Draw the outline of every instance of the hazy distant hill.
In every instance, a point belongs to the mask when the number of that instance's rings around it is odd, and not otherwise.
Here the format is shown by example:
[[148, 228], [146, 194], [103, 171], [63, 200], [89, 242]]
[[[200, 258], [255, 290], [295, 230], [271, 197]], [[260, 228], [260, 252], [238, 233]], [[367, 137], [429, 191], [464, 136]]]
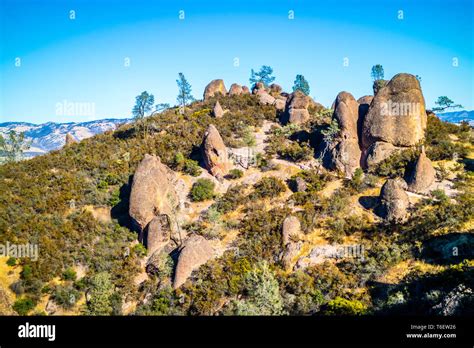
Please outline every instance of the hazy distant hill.
[[463, 110], [461, 111], [449, 112], [437, 114], [439, 118], [445, 121], [453, 123], [459, 123], [462, 121], [468, 121], [471, 126], [474, 126], [474, 110], [469, 111]]
[[65, 137], [68, 132], [78, 140], [81, 140], [106, 131], [115, 129], [117, 125], [130, 122], [130, 119], [104, 119], [95, 121], [82, 122], [58, 123], [50, 122], [42, 124], [35, 124], [24, 122], [12, 122], [0, 123], [0, 134], [5, 135], [11, 130], [18, 132], [25, 132], [26, 137], [32, 141], [30, 150], [26, 152], [26, 156], [31, 157], [39, 155], [62, 147], [65, 143]]

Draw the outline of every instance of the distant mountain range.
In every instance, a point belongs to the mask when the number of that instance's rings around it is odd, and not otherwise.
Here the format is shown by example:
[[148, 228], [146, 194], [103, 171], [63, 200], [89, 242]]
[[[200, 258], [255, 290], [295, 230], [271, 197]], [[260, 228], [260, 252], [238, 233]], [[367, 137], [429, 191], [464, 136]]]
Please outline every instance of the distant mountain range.
[[58, 123], [50, 122], [42, 124], [36, 124], [24, 122], [12, 122], [0, 123], [0, 133], [4, 136], [8, 134], [11, 130], [18, 132], [24, 132], [27, 139], [31, 141], [31, 146], [29, 150], [25, 152], [26, 157], [34, 157], [62, 147], [65, 143], [66, 134], [70, 133], [73, 137], [79, 141], [83, 139], [88, 138], [100, 133], [115, 129], [120, 124], [127, 123], [133, 121], [130, 119], [104, 119], [92, 121], [75, 123], [76, 122], [64, 123]]
[[437, 115], [441, 120], [446, 121], [452, 123], [459, 123], [463, 121], [467, 121], [471, 126], [474, 126], [474, 110], [469, 111], [463, 110], [459, 111], [442, 113], [437, 114]]

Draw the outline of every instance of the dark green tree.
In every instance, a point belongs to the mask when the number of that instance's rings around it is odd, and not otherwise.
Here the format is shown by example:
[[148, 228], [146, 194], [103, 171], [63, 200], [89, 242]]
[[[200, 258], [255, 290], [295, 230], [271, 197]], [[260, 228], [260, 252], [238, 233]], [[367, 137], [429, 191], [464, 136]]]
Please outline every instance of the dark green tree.
[[294, 92], [298, 90], [302, 92], [306, 95], [309, 95], [310, 91], [309, 83], [307, 81], [304, 77], [303, 75], [297, 74], [294, 83], [293, 90]]
[[275, 79], [275, 77], [271, 75], [273, 74], [273, 69], [269, 66], [265, 66], [265, 65], [260, 68], [260, 71], [256, 72], [252, 69], [251, 72], [251, 76], [249, 80], [252, 87], [255, 86], [256, 83], [260, 82], [264, 84], [266, 86], [270, 85]]
[[151, 112], [154, 104], [154, 96], [145, 91], [136, 97], [136, 102], [133, 108], [132, 113], [136, 122], [137, 122], [140, 128], [142, 128], [145, 137], [146, 137], [147, 131], [145, 116]]
[[384, 78], [384, 70], [382, 65], [381, 64], [377, 64], [373, 66], [371, 70], [371, 76], [373, 80], [374, 81], [383, 80]]
[[435, 103], [435, 104], [439, 106], [433, 108], [432, 110], [436, 112], [442, 112], [448, 109], [457, 108], [463, 108], [463, 106], [459, 104], [454, 104], [454, 101], [449, 98], [446, 96], [440, 96]]
[[179, 72], [179, 77], [176, 81], [178, 86], [179, 92], [177, 98], [178, 105], [183, 108], [188, 104], [191, 102], [195, 100], [191, 93], [192, 93], [191, 89], [191, 85], [189, 83], [186, 79], [183, 73]]

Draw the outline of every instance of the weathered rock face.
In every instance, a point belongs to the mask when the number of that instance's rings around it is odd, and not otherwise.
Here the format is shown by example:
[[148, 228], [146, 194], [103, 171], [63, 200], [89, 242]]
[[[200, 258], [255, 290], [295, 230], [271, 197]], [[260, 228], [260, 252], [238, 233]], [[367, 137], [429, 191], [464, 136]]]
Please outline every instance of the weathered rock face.
[[174, 210], [179, 206], [179, 200], [173, 185], [175, 178], [175, 174], [165, 165], [161, 163], [160, 159], [156, 156], [147, 154], [138, 166], [133, 178], [129, 207], [129, 213], [134, 223], [140, 231], [143, 231], [150, 221], [157, 215], [162, 214], [171, 215]]
[[285, 245], [293, 241], [293, 239], [298, 238], [301, 234], [301, 225], [299, 219], [295, 216], [287, 216], [283, 222], [282, 229], [282, 237], [283, 245]]
[[67, 133], [65, 139], [65, 144], [66, 146], [74, 143], [77, 143], [77, 140], [69, 133]]
[[256, 82], [252, 89], [252, 94], [258, 94], [266, 91], [265, 85], [261, 82]]
[[265, 91], [257, 93], [257, 95], [259, 99], [259, 103], [263, 105], [273, 105], [275, 102], [275, 98], [269, 94]]
[[367, 155], [365, 159], [365, 164], [367, 168], [374, 168], [381, 162], [389, 157], [395, 152], [403, 148], [396, 147], [389, 143], [381, 142], [374, 142], [367, 150]]
[[331, 167], [344, 173], [346, 177], [352, 177], [356, 169], [360, 167], [361, 151], [359, 145], [359, 104], [351, 94], [347, 92], [340, 92], [337, 97], [335, 103], [335, 108], [333, 117], [338, 123], [340, 131], [339, 136], [335, 139], [335, 143], [330, 146]]
[[373, 96], [371, 96], [367, 95], [360, 98], [356, 101], [359, 103], [359, 119], [361, 123], [365, 117], [368, 111], [370, 105], [373, 99]]
[[274, 102], [273, 104], [277, 110], [283, 111], [285, 109], [286, 103], [286, 98], [282, 97], [277, 97]]
[[246, 86], [242, 86], [242, 94], [250, 94], [250, 91], [248, 87]]
[[159, 251], [169, 243], [171, 239], [171, 224], [168, 215], [163, 214], [155, 217], [151, 221], [148, 225], [146, 235], [146, 246], [148, 251], [148, 255], [152, 255], [155, 251]]
[[235, 83], [230, 86], [229, 93], [230, 96], [237, 95], [241, 95], [243, 93], [243, 89], [241, 85]]
[[209, 242], [203, 236], [193, 235], [184, 242], [183, 247], [179, 255], [177, 263], [173, 285], [175, 289], [180, 287], [188, 278], [191, 275], [192, 271], [198, 268], [216, 255], [214, 250]]
[[269, 86], [270, 90], [270, 94], [274, 96], [279, 96], [282, 91], [282, 87], [279, 85], [274, 83]]
[[421, 193], [425, 193], [430, 186], [434, 183], [436, 174], [431, 162], [427, 157], [423, 150], [418, 157], [414, 171], [411, 174], [408, 180], [408, 190], [414, 192]]
[[362, 132], [362, 143], [366, 149], [375, 142], [380, 141], [390, 143], [395, 146], [407, 147], [415, 145], [423, 139], [426, 126], [426, 117], [425, 102], [421, 90], [419, 82], [414, 75], [401, 73], [394, 76], [386, 86], [382, 88], [374, 98], [370, 106], [367, 114], [364, 120]]
[[298, 91], [291, 93], [288, 98], [286, 104], [286, 112], [289, 123], [301, 124], [309, 120], [310, 116], [308, 110], [310, 103], [310, 98], [302, 92], [298, 90]]
[[203, 156], [206, 167], [213, 176], [218, 177], [222, 177], [228, 173], [231, 167], [231, 162], [230, 162], [227, 149], [216, 127], [211, 124], [208, 128], [205, 133], [203, 142], [202, 146]]
[[292, 268], [295, 258], [299, 253], [302, 247], [303, 243], [299, 239], [301, 236], [301, 225], [299, 219], [295, 216], [287, 216], [283, 222], [282, 229], [282, 236], [283, 252], [281, 256], [282, 263], [285, 269], [289, 270]]
[[215, 79], [210, 82], [206, 87], [204, 91], [204, 95], [203, 96], [204, 100], [207, 100], [212, 97], [220, 93], [221, 95], [225, 96], [227, 93], [226, 86], [225, 88], [224, 81], [221, 79]]
[[224, 111], [221, 106], [219, 102], [220, 101], [216, 101], [216, 103], [213, 109], [213, 114], [215, 118], [222, 118], [224, 114]]
[[297, 177], [295, 180], [295, 188], [296, 192], [303, 192], [307, 190], [307, 185], [305, 181], [301, 177]]
[[393, 222], [397, 222], [405, 220], [407, 216], [407, 210], [409, 206], [409, 199], [407, 194], [405, 191], [407, 187], [406, 183], [403, 179], [398, 178], [394, 179], [388, 179], [383, 186], [381, 190], [380, 199], [380, 213], [382, 217], [388, 221]]

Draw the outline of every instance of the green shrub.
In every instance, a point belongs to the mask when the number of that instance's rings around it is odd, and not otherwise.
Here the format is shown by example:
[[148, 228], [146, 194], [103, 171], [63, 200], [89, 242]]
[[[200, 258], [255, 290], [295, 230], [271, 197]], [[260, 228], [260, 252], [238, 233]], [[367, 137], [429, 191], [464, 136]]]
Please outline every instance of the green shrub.
[[357, 300], [348, 300], [341, 297], [336, 297], [335, 299], [330, 301], [327, 305], [327, 309], [325, 310], [325, 314], [332, 315], [362, 315], [366, 313], [367, 309], [366, 305], [361, 302]]
[[65, 270], [62, 275], [62, 279], [68, 281], [75, 281], [77, 276], [77, 275], [73, 268], [70, 267]]
[[174, 168], [185, 173], [195, 177], [200, 175], [202, 170], [197, 161], [191, 159], [185, 158], [183, 154], [179, 152], [175, 155], [174, 162]]
[[306, 143], [301, 144], [297, 142], [292, 142], [279, 150], [278, 149], [278, 154], [283, 158], [291, 160], [295, 162], [307, 161], [312, 158], [313, 154], [313, 149]]
[[23, 298], [15, 301], [14, 305], [13, 303], [13, 308], [19, 315], [24, 316], [28, 314], [35, 306], [36, 305], [34, 301], [30, 298]]
[[17, 262], [17, 259], [15, 257], [11, 257], [7, 260], [6, 264], [11, 267], [15, 266]]
[[242, 177], [243, 177], [243, 171], [242, 171], [238, 169], [231, 169], [228, 175], [227, 174], [227, 178], [232, 179], [238, 179]]
[[77, 290], [70, 286], [66, 287], [61, 286], [57, 286], [53, 294], [52, 298], [54, 301], [56, 303], [65, 309], [70, 309], [74, 307], [74, 306], [77, 302], [80, 296], [80, 294]]
[[373, 171], [377, 176], [399, 177], [404, 177], [407, 168], [410, 163], [413, 164], [416, 160], [419, 154], [419, 150], [415, 149], [409, 149], [401, 151], [397, 151], [374, 167]]
[[216, 210], [224, 214], [236, 210], [240, 206], [248, 202], [248, 198], [245, 192], [248, 186], [249, 185], [242, 184], [238, 185], [234, 185], [229, 187], [226, 193], [217, 199], [213, 206], [215, 206]]
[[279, 196], [282, 193], [286, 191], [286, 186], [281, 179], [274, 177], [264, 177], [258, 182], [254, 185], [254, 191], [251, 195], [251, 199], [271, 198]]
[[215, 185], [213, 181], [209, 179], [199, 178], [193, 185], [191, 189], [191, 199], [194, 201], [203, 201], [211, 199], [214, 197], [214, 191]]

